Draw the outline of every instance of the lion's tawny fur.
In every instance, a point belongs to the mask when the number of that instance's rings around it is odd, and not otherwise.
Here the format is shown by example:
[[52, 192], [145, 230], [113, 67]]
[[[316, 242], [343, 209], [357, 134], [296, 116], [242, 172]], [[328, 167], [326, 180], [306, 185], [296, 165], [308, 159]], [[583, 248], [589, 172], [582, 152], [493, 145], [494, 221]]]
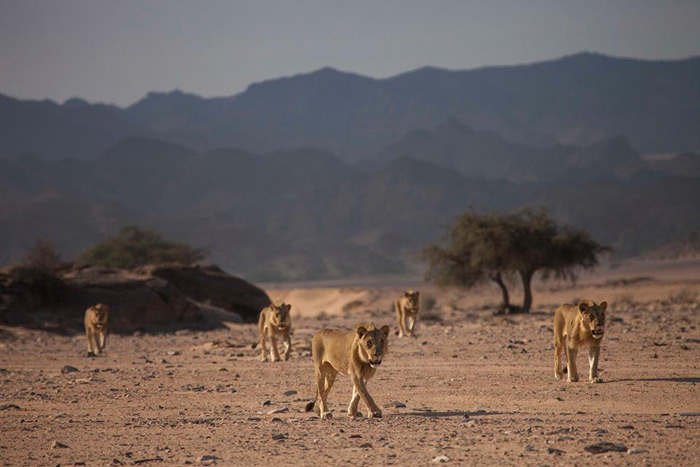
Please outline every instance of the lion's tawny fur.
[[[607, 302], [597, 304], [590, 300], [585, 300], [576, 305], [565, 304], [558, 307], [554, 317], [554, 341], [555, 355], [554, 362], [556, 379], [563, 379], [563, 374], [568, 371], [568, 382], [576, 382], [579, 378], [576, 363], [576, 358], [579, 348], [587, 347], [589, 355], [589, 381], [595, 383], [603, 381], [598, 376], [598, 365], [601, 343], [605, 330], [605, 312], [607, 308]], [[562, 350], [566, 352], [567, 368], [563, 370], [561, 359]]]
[[388, 348], [389, 326], [384, 326], [377, 330], [373, 324], [357, 326], [354, 330], [346, 332], [330, 329], [325, 329], [316, 334], [312, 340], [312, 354], [315, 370], [316, 394], [313, 402], [307, 403], [306, 410], [311, 411], [320, 397], [319, 414], [322, 418], [330, 418], [330, 413], [327, 403], [327, 397], [334, 383], [338, 373], [345, 374], [349, 376], [353, 384], [353, 392], [347, 412], [350, 417], [356, 417], [359, 402], [361, 398], [367, 409], [367, 417], [381, 417], [382, 413], [367, 390], [366, 383], [372, 378], [381, 362]]
[[86, 309], [84, 318], [84, 322], [87, 340], [87, 348], [88, 356], [93, 356], [104, 351], [106, 344], [106, 340], [108, 332], [109, 306], [101, 303]]
[[405, 295], [394, 302], [394, 306], [398, 323], [399, 331], [399, 337], [403, 337], [405, 335], [412, 337], [419, 310], [419, 291], [408, 290], [403, 294]]
[[291, 340], [290, 336], [291, 328], [291, 305], [283, 303], [279, 304], [272, 304], [261, 311], [259, 319], [259, 344], [261, 348], [261, 361], [265, 361], [267, 357], [266, 337], [269, 336], [271, 346], [269, 358], [272, 362], [281, 360], [277, 346], [278, 338], [281, 336], [284, 341], [285, 348], [284, 353], [284, 359], [288, 361], [291, 351]]

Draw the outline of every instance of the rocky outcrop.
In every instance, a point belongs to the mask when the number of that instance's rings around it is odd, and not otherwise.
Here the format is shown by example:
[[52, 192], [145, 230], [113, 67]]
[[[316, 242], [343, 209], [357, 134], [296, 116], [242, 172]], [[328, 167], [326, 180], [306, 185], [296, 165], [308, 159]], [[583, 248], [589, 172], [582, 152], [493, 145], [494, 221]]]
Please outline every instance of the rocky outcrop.
[[[227, 274], [215, 266], [196, 266], [170, 264], [149, 266], [132, 271], [99, 267], [70, 267], [56, 274], [64, 285], [61, 295], [52, 300], [37, 301], [36, 293], [25, 283], [14, 279], [11, 270], [0, 276], [0, 291], [2, 295], [0, 305], [0, 322], [4, 324], [36, 327], [59, 332], [70, 332], [81, 328], [84, 310], [95, 303], [104, 303], [110, 305], [110, 327], [112, 332], [127, 333], [138, 331], [166, 331], [181, 328], [197, 328], [217, 326], [222, 320], [251, 322], [256, 320], [260, 310], [269, 304], [270, 300], [264, 291], [240, 278]], [[208, 319], [205, 315], [213, 309], [217, 310], [218, 323]]]

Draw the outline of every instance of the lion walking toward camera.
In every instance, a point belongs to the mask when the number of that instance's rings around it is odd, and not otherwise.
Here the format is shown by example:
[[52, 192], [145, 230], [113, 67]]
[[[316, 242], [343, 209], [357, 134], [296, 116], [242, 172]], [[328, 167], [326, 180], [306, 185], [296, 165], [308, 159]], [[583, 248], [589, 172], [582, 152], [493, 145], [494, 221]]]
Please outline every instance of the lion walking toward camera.
[[[598, 305], [590, 300], [585, 300], [577, 305], [565, 304], [557, 308], [554, 318], [554, 341], [555, 355], [554, 362], [555, 378], [561, 380], [568, 369], [568, 382], [575, 382], [579, 380], [576, 362], [577, 353], [579, 348], [588, 347], [589, 364], [590, 368], [588, 380], [592, 383], [599, 383], [603, 381], [598, 376], [598, 365], [601, 341], [604, 335], [605, 325], [605, 312], [607, 308], [607, 303], [603, 302]], [[566, 351], [567, 367], [562, 368], [561, 356], [562, 351]]]
[[280, 360], [280, 356], [277, 345], [279, 336], [283, 338], [285, 347], [284, 354], [285, 361], [288, 360], [291, 352], [291, 341], [290, 337], [291, 325], [291, 315], [290, 313], [291, 305], [283, 303], [279, 304], [272, 304], [262, 310], [259, 319], [259, 344], [261, 348], [261, 355], [260, 360], [264, 362], [267, 358], [266, 336], [269, 336], [271, 346], [270, 353], [270, 361], [275, 362]]
[[397, 318], [399, 329], [399, 337], [403, 337], [405, 335], [412, 337], [419, 309], [419, 292], [415, 291], [409, 290], [405, 292], [404, 296], [394, 302], [394, 306]]
[[93, 357], [100, 353], [105, 349], [108, 330], [109, 306], [104, 304], [98, 304], [88, 308], [85, 312], [84, 322], [88, 346], [88, 357]]
[[388, 326], [383, 326], [378, 330], [373, 324], [357, 326], [354, 330], [347, 332], [330, 329], [325, 329], [316, 334], [312, 340], [312, 354], [315, 370], [316, 392], [314, 400], [306, 405], [306, 412], [311, 411], [320, 396], [319, 414], [321, 418], [331, 418], [327, 403], [327, 397], [334, 383], [338, 373], [346, 374], [351, 378], [353, 385], [353, 392], [347, 412], [350, 417], [356, 417], [360, 398], [367, 409], [367, 418], [380, 418], [383, 414], [367, 390], [366, 384], [373, 376], [376, 370], [381, 364], [388, 347], [388, 338], [390, 330]]

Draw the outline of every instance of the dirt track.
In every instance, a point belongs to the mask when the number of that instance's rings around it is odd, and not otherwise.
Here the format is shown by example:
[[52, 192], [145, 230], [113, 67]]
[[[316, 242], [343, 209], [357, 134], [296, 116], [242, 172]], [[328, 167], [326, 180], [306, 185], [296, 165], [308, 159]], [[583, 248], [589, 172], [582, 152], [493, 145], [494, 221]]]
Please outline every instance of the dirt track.
[[[374, 463], [399, 465], [428, 464], [438, 456], [446, 456], [452, 464], [587, 464], [603, 460], [610, 464], [698, 465], [700, 461], [700, 417], [681, 414], [700, 411], [700, 320], [698, 304], [677, 305], [647, 304], [612, 310], [615, 321], [609, 322], [601, 358], [603, 384], [563, 383], [553, 379], [551, 307], [529, 316], [495, 317], [488, 310], [447, 311], [419, 324], [417, 339], [390, 339], [390, 353], [368, 388], [384, 411], [383, 420], [348, 419], [345, 412], [352, 388], [348, 379], [340, 375], [329, 399], [335, 418], [327, 422], [301, 410], [313, 394], [312, 369], [308, 342], [312, 333], [324, 326], [347, 328], [363, 320], [395, 324], [388, 311], [356, 311], [349, 317], [295, 317], [292, 359], [285, 363], [260, 363], [258, 351], [250, 348], [256, 332], [253, 325], [238, 325], [231, 331], [184, 331], [172, 335], [110, 336], [107, 355], [92, 359], [85, 358], [83, 336], [64, 337], [37, 331], [6, 329], [0, 342], [0, 404], [15, 404], [1, 411], [0, 457], [4, 465], [68, 465], [83, 462], [87, 465], [200, 465], [199, 456], [215, 456], [217, 465], [267, 465], [280, 462], [309, 465]], [[644, 452], [591, 454], [583, 448], [603, 440]], [[61, 374], [62, 366], [70, 364], [81, 371]], [[69, 446], [51, 448], [54, 440]], [[578, 366], [588, 368], [582, 354]]]

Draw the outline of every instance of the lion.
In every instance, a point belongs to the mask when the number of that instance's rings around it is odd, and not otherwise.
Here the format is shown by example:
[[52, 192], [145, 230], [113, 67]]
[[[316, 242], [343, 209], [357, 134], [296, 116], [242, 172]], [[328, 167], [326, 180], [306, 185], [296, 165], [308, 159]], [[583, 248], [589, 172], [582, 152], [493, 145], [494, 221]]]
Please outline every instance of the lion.
[[270, 362], [280, 361], [280, 357], [277, 346], [277, 338], [281, 335], [284, 340], [285, 349], [284, 354], [285, 361], [288, 360], [291, 352], [291, 341], [290, 337], [291, 327], [291, 315], [290, 313], [291, 305], [283, 303], [279, 304], [271, 304], [261, 311], [259, 319], [259, 344], [261, 347], [261, 357], [260, 359], [263, 363], [267, 358], [266, 336], [269, 335], [271, 345], [270, 354]]
[[378, 330], [373, 324], [357, 326], [354, 330], [347, 332], [331, 329], [325, 329], [317, 333], [312, 340], [312, 355], [315, 369], [316, 393], [313, 401], [308, 403], [305, 408], [307, 412], [311, 411], [320, 396], [319, 417], [326, 419], [332, 417], [327, 404], [327, 397], [334, 383], [338, 373], [346, 374], [351, 378], [353, 385], [353, 393], [346, 413], [352, 418], [356, 417], [360, 397], [367, 409], [367, 418], [378, 418], [382, 417], [382, 412], [368, 392], [366, 384], [373, 376], [376, 370], [381, 364], [388, 347], [389, 326], [383, 326]]
[[108, 330], [109, 306], [102, 303], [86, 308], [84, 322], [88, 345], [87, 357], [93, 357], [102, 352], [105, 348]]
[[399, 337], [406, 335], [410, 337], [414, 336], [413, 331], [416, 321], [419, 309], [419, 292], [415, 291], [409, 290], [405, 292], [404, 296], [394, 302], [394, 306], [398, 322], [399, 330]]
[[[565, 304], [557, 308], [554, 318], [555, 378], [559, 380], [563, 379], [563, 374], [568, 372], [568, 382], [577, 382], [579, 378], [576, 363], [576, 356], [580, 347], [588, 347], [589, 363], [590, 367], [589, 382], [594, 383], [599, 383], [603, 381], [598, 376], [598, 365], [600, 350], [600, 346], [605, 330], [605, 312], [607, 308], [607, 303], [603, 302], [598, 305], [590, 300], [585, 300], [577, 305]], [[568, 368], [562, 368], [561, 359], [561, 352], [565, 349]]]

